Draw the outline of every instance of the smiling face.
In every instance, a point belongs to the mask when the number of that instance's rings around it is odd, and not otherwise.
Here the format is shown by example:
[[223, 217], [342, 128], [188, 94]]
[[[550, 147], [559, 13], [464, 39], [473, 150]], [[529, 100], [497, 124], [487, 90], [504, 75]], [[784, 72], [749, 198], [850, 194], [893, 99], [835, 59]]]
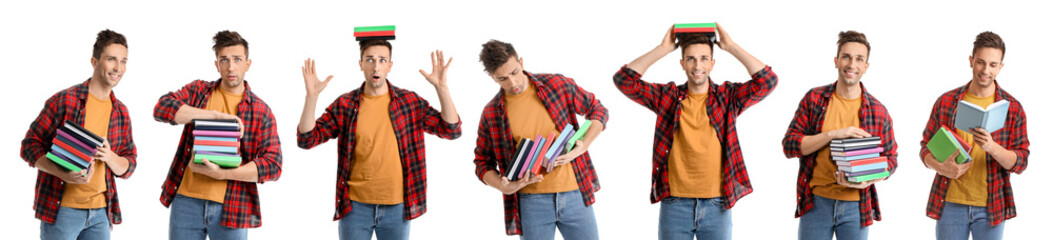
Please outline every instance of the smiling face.
[[247, 57], [246, 48], [240, 44], [221, 48], [217, 52], [217, 59], [215, 62], [216, 67], [222, 78], [222, 81], [225, 86], [231, 88], [235, 88], [241, 86], [244, 81], [245, 74], [249, 69], [252, 61]]
[[977, 85], [985, 88], [991, 86], [994, 82], [1003, 65], [1002, 60], [1003, 54], [1001, 50], [989, 47], [983, 47], [975, 51], [974, 55], [969, 58], [972, 70], [973, 71], [972, 82]]
[[372, 89], [377, 89], [385, 87], [388, 74], [393, 64], [391, 60], [391, 52], [388, 47], [380, 45], [374, 45], [363, 50], [359, 64], [365, 78], [368, 87]]
[[866, 71], [869, 66], [868, 60], [869, 54], [866, 45], [856, 42], [847, 42], [842, 45], [835, 60], [835, 67], [838, 71], [838, 81], [850, 85], [854, 85], [860, 82], [861, 77]]
[[128, 58], [127, 48], [120, 44], [110, 44], [104, 48], [98, 58], [92, 58], [91, 63], [94, 69], [93, 78], [104, 80], [100, 82], [110, 89], [111, 88], [115, 87], [122, 78], [125, 71]]
[[715, 61], [712, 56], [712, 47], [706, 44], [691, 44], [683, 48], [682, 55], [680, 62], [688, 80], [688, 83], [695, 86], [700, 86], [707, 83], [712, 69], [715, 64]]
[[517, 59], [514, 57], [510, 57], [506, 62], [496, 69], [489, 75], [495, 82], [499, 84], [505, 93], [511, 95], [517, 95], [523, 92], [526, 88], [529, 80], [523, 71], [522, 58]]

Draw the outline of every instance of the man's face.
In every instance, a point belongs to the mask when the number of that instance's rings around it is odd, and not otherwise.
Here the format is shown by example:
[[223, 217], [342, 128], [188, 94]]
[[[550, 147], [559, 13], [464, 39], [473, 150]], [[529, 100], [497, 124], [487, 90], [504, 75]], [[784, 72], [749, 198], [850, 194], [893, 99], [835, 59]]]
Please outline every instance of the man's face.
[[526, 89], [528, 82], [528, 77], [523, 72], [522, 58], [517, 59], [516, 57], [509, 57], [507, 61], [491, 73], [490, 76], [499, 84], [506, 94], [517, 95], [521, 93]]
[[241, 86], [244, 80], [245, 74], [249, 69], [252, 61], [246, 55], [245, 47], [241, 45], [235, 45], [222, 48], [217, 52], [217, 59], [215, 63], [216, 67], [222, 78], [222, 83], [228, 87], [236, 87]]
[[971, 67], [973, 72], [972, 81], [981, 87], [988, 87], [992, 85], [1003, 65], [1002, 60], [1003, 56], [1003, 52], [995, 48], [985, 47], [977, 50], [970, 58]]
[[702, 85], [708, 82], [709, 76], [714, 65], [715, 61], [712, 56], [712, 48], [706, 44], [690, 44], [683, 49], [682, 58], [680, 62], [687, 77], [689, 83], [697, 86]]
[[391, 51], [385, 46], [375, 45], [377, 46], [371, 46], [365, 49], [362, 54], [359, 62], [360, 68], [363, 73], [367, 84], [374, 89], [382, 88], [386, 82], [387, 76], [393, 64], [391, 60]]
[[866, 71], [869, 66], [868, 59], [868, 51], [866, 45], [856, 42], [848, 42], [841, 46], [841, 49], [835, 59], [835, 68], [838, 69], [838, 81], [845, 83], [849, 85], [854, 85], [860, 82], [861, 77]]
[[120, 44], [110, 44], [103, 49], [98, 59], [94, 58], [91, 59], [91, 63], [94, 69], [94, 77], [104, 80], [101, 82], [111, 88], [115, 87], [119, 82], [121, 80], [126, 69], [126, 64], [128, 60], [127, 48]]

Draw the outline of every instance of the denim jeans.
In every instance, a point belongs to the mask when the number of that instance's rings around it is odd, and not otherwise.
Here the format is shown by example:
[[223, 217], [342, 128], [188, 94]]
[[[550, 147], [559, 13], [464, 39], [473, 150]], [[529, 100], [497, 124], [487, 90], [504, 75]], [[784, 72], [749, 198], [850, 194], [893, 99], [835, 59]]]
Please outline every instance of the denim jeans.
[[40, 230], [40, 237], [42, 240], [61, 239], [66, 239], [70, 240], [77, 239], [83, 240], [110, 239], [110, 226], [105, 207], [92, 209], [80, 209], [60, 207], [53, 225], [41, 221]]
[[956, 240], [958, 239], [967, 240], [971, 232], [974, 240], [998, 240], [1002, 239], [1004, 227], [1004, 222], [992, 227], [988, 221], [987, 216], [986, 207], [981, 207], [958, 204], [957, 203], [945, 202], [941, 216], [936, 225], [936, 238], [940, 240]]
[[212, 240], [231, 239], [247, 239], [247, 228], [230, 228], [221, 224], [223, 204], [211, 201], [178, 195], [173, 199], [170, 208], [169, 239], [196, 239], [203, 240], [207, 237]]
[[866, 240], [868, 237], [868, 227], [862, 227], [860, 217], [859, 201], [845, 201], [830, 199], [815, 195], [813, 195], [813, 201], [814, 207], [800, 217], [799, 222], [798, 239], [806, 240], [823, 239], [831, 239], [836, 234], [837, 240]]
[[682, 239], [731, 239], [732, 227], [731, 211], [723, 208], [724, 199], [720, 197], [712, 198], [682, 198], [670, 196], [662, 199], [659, 220], [659, 239], [663, 240]]
[[352, 210], [338, 221], [339, 239], [346, 240], [371, 239], [375, 231], [378, 240], [401, 239], [409, 239], [410, 221], [405, 219], [404, 214], [404, 207], [403, 203], [392, 205], [383, 205], [363, 203], [351, 200]]
[[522, 229], [521, 239], [554, 239], [557, 227], [564, 239], [599, 239], [595, 215], [591, 206], [585, 206], [579, 189], [565, 192], [542, 194], [533, 194], [519, 193], [519, 210]]

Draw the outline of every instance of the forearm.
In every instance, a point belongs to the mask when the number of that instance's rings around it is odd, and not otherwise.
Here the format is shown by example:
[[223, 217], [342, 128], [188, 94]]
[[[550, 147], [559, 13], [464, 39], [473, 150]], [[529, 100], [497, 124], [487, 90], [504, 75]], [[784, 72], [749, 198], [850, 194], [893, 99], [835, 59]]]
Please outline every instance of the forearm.
[[125, 174], [129, 167], [129, 162], [127, 158], [123, 157], [118, 157], [114, 160], [109, 162], [106, 162], [106, 166], [112, 171], [114, 175], [120, 176]]
[[930, 152], [929, 154], [925, 154], [923, 158], [923, 163], [926, 167], [931, 169], [936, 170], [935, 166], [940, 163], [933, 157], [933, 156]]
[[254, 183], [258, 181], [258, 171], [257, 166], [255, 162], [251, 162], [237, 168], [227, 169], [221, 169], [221, 179], [240, 181], [247, 182], [252, 182]]
[[456, 108], [453, 102], [452, 97], [447, 86], [436, 86], [436, 91], [440, 101], [441, 113], [442, 119], [448, 123], [456, 123], [460, 121], [457, 112]]
[[1008, 170], [1013, 168], [1016, 164], [1017, 158], [1017, 154], [1013, 151], [1003, 148], [1005, 147], [997, 146], [995, 147], [997, 148], [990, 152], [988, 152], [1000, 166], [1004, 169]]
[[639, 57], [634, 60], [627, 65], [628, 68], [632, 69], [641, 75], [643, 75], [649, 67], [670, 52], [676, 49], [665, 49], [659, 46]]
[[34, 166], [41, 171], [42, 171], [51, 175], [56, 176], [62, 172], [57, 165], [50, 161], [45, 155], [35, 161]]
[[582, 140], [582, 141], [586, 150], [590, 146], [593, 141], [597, 138], [599, 134], [603, 131], [604, 127], [603, 123], [598, 120], [589, 120], [592, 122], [590, 126]]
[[492, 171], [487, 171], [484, 175], [483, 180], [485, 184], [496, 189], [503, 192], [503, 189], [500, 187], [503, 186], [501, 177], [496, 171], [490, 170]]
[[190, 122], [195, 119], [214, 119], [218, 117], [215, 111], [206, 110], [189, 106], [184, 104], [185, 105], [180, 106], [175, 115], [174, 120], [176, 124], [186, 124]]
[[314, 115], [317, 104], [318, 97], [309, 95], [305, 97], [304, 104], [300, 120], [298, 126], [298, 132], [303, 133], [308, 132], [314, 129], [315, 125]]
[[801, 140], [800, 149], [802, 155], [809, 155], [821, 149], [829, 143], [833, 139], [828, 132], [824, 132], [814, 135], [808, 135], [804, 136]]
[[726, 50], [745, 66], [750, 75], [752, 75], [762, 70], [766, 65], [758, 59], [753, 56], [743, 49], [736, 43], [727, 46]]

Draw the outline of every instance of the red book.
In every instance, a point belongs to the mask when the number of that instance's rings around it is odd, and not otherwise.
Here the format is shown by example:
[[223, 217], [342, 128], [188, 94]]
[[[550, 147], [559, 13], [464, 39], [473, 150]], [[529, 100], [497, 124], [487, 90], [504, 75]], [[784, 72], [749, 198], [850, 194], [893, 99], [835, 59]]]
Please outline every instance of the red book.
[[539, 155], [536, 162], [531, 170], [532, 175], [537, 175], [541, 168], [542, 163], [546, 162], [545, 156], [548, 150], [551, 146], [555, 140], [557, 133], [555, 132], [551, 132], [547, 139], [549, 139], [540, 151]]
[[67, 151], [73, 154], [87, 162], [91, 162], [92, 158], [89, 156], [67, 144], [57, 139], [55, 139], [54, 141], [53, 139], [53, 144], [57, 145]]
[[394, 31], [373, 31], [369, 32], [356, 32], [354, 33], [354, 37], [369, 37], [390, 36], [395, 36]]
[[941, 126], [941, 128], [948, 129], [948, 133], [949, 131], [953, 137], [954, 136], [956, 140], [957, 140], [964, 150], [964, 153], [959, 153], [962, 154], [967, 154], [971, 153], [972, 145], [967, 143], [962, 137], [957, 134], [957, 131], [952, 131], [948, 128], [945, 126]]
[[221, 141], [201, 140], [194, 140], [194, 145], [218, 146], [240, 147], [239, 142], [231, 141]]
[[674, 28], [674, 33], [692, 33], [699, 32], [712, 33], [716, 31], [716, 29], [711, 27], [709, 28]]
[[859, 166], [863, 165], [879, 163], [883, 162], [887, 162], [887, 157], [883, 156], [872, 158], [852, 161], [844, 161], [838, 162], [837, 166]]

